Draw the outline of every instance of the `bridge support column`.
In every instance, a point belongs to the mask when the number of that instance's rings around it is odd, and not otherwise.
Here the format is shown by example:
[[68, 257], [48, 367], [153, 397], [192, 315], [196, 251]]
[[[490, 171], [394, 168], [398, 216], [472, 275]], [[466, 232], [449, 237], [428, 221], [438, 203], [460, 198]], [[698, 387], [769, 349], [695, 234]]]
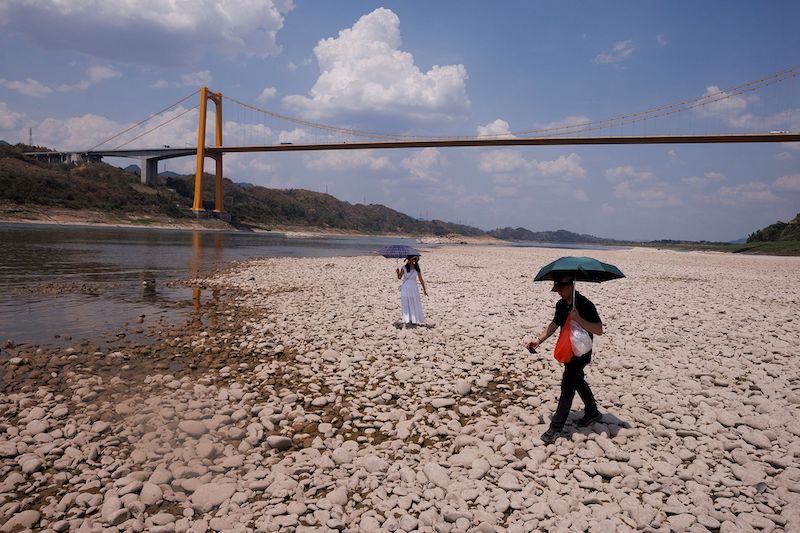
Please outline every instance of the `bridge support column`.
[[140, 160], [141, 164], [140, 179], [142, 184], [153, 186], [157, 184], [158, 168], [158, 159], [146, 157], [141, 157]]

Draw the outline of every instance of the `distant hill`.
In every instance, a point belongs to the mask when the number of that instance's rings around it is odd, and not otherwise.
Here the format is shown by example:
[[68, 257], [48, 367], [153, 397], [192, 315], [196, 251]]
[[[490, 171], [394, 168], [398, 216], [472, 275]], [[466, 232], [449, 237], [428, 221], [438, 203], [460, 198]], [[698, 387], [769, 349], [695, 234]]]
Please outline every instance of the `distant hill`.
[[787, 223], [779, 221], [764, 228], [756, 231], [749, 235], [746, 243], [783, 241], [800, 241], [800, 212], [796, 217]]
[[[327, 194], [301, 189], [272, 189], [250, 184], [241, 185], [224, 178], [224, 196], [225, 208], [235, 215], [240, 222], [259, 226], [282, 225], [298, 225], [347, 230], [368, 233], [396, 233], [444, 235], [451, 234], [470, 236], [484, 235], [485, 231], [472, 227], [438, 220], [422, 221], [379, 204], [350, 204]], [[194, 176], [180, 176], [164, 180], [165, 185], [188, 199], [193, 198]], [[213, 198], [212, 179], [209, 175], [204, 181], [204, 198]], [[206, 204], [207, 209], [214, 207], [209, 200]]]
[[601, 243], [620, 242], [612, 239], [607, 239], [585, 234], [578, 234], [563, 229], [552, 231], [534, 232], [525, 228], [519, 227], [515, 229], [510, 227], [496, 229], [488, 232], [489, 235], [502, 240], [559, 243], [597, 244]]
[[[77, 165], [44, 163], [22, 155], [30, 147], [0, 146], [0, 202], [6, 205], [86, 209], [118, 214], [158, 215], [175, 219], [192, 217], [191, 208], [194, 191], [194, 176], [182, 176], [169, 172], [161, 173], [155, 187], [142, 185], [137, 174], [139, 167], [132, 165], [124, 169], [101, 163]], [[347, 230], [365, 233], [389, 233], [479, 236], [486, 234], [482, 229], [438, 220], [421, 221], [382, 205], [350, 204], [323, 193], [299, 189], [270, 189], [250, 184], [239, 185], [225, 178], [224, 183], [224, 206], [240, 223], [268, 229], [275, 226], [303, 226]], [[213, 209], [213, 176], [204, 178], [204, 208]]]

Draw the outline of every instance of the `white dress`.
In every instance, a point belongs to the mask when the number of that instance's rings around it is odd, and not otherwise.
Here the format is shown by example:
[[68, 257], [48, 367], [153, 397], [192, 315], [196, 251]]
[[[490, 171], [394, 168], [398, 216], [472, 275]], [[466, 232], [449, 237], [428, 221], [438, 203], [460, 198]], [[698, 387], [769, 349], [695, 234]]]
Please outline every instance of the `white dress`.
[[420, 324], [424, 324], [424, 315], [417, 281], [418, 275], [417, 271], [413, 267], [409, 272], [404, 266], [402, 269], [403, 275], [400, 289], [401, 295], [401, 310], [404, 323]]

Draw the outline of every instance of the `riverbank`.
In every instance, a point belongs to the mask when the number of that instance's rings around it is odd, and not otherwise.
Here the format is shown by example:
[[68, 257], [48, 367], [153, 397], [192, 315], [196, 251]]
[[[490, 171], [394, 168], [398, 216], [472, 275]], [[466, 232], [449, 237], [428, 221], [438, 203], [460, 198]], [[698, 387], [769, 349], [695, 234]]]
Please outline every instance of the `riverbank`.
[[246, 231], [284, 234], [288, 237], [299, 238], [306, 238], [340, 236], [407, 238], [416, 239], [419, 244], [428, 245], [455, 244], [500, 245], [511, 246], [510, 242], [497, 239], [488, 235], [478, 236], [470, 236], [451, 234], [441, 236], [401, 234], [370, 234], [333, 228], [324, 228], [308, 226], [286, 225], [273, 225], [269, 229], [255, 227], [237, 226], [218, 219], [188, 219], [182, 220], [159, 217], [133, 215], [125, 218], [116, 217], [103, 212], [86, 210], [49, 209], [38, 211], [8, 213], [0, 208], [0, 223], [15, 224], [27, 224], [65, 226], [83, 226], [98, 227], [177, 230], [190, 231]]
[[426, 252], [422, 266], [430, 296], [424, 300], [429, 327], [398, 328], [399, 295], [391, 261], [380, 258], [277, 258], [244, 262], [204, 281], [204, 290], [217, 293], [186, 325], [140, 324], [159, 340], [151, 346], [122, 346], [112, 351], [85, 344], [57, 351], [25, 346], [4, 349], [0, 425], [0, 518], [35, 529], [64, 530], [82, 526], [157, 531], [217, 530], [302, 531], [456, 531], [605, 530], [791, 530], [800, 527], [800, 369], [793, 361], [800, 332], [800, 284], [797, 259], [635, 249], [592, 251], [593, 256], [621, 267], [627, 279], [578, 288], [596, 303], [606, 325], [587, 374], [605, 417], [587, 430], [574, 427], [581, 407], [577, 399], [565, 437], [546, 447], [539, 439], [554, 408], [561, 371], [551, 357], [552, 339], [537, 356], [526, 353], [522, 343], [551, 319], [554, 300], [548, 285], [531, 282], [537, 268], [563, 254], [558, 249], [450, 246]]

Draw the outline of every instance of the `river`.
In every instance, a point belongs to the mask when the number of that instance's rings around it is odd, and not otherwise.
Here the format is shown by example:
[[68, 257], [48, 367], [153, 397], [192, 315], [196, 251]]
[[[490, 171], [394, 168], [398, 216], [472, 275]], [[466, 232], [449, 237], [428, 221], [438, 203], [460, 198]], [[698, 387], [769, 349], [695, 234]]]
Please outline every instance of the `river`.
[[413, 244], [413, 239], [364, 236], [291, 237], [281, 233], [261, 232], [232, 232], [0, 223], [0, 343], [55, 345], [65, 345], [83, 339], [109, 342], [125, 334], [130, 339], [132, 325], [148, 320], [175, 321], [187, 316], [212, 295], [200, 293], [199, 288], [175, 281], [190, 279], [207, 274], [231, 261], [262, 257], [293, 256], [355, 256], [371, 254], [385, 244]]

